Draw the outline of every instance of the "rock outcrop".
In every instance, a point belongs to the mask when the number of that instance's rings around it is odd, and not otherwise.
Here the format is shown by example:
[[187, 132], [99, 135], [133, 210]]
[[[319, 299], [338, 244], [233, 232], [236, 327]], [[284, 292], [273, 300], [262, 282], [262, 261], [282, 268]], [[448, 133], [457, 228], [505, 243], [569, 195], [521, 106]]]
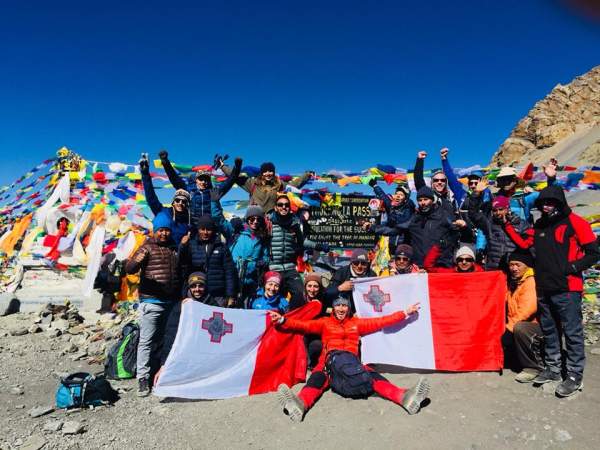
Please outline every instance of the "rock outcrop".
[[523, 164], [527, 162], [542, 163], [555, 156], [561, 164], [580, 165], [592, 164], [596, 165], [600, 164], [600, 65], [585, 74], [576, 78], [567, 85], [558, 84], [544, 99], [536, 103], [526, 116], [521, 119], [508, 137], [493, 156], [491, 164], [497, 166], [512, 164]]

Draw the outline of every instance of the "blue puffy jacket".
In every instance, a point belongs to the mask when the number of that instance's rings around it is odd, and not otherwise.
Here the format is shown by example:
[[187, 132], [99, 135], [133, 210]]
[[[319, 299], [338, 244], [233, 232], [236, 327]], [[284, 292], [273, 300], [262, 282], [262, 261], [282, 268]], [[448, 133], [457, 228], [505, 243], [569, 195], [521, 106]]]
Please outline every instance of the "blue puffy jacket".
[[269, 261], [269, 252], [268, 243], [258, 238], [246, 227], [239, 235], [230, 248], [234, 262], [240, 275], [244, 272], [244, 277], [240, 282], [244, 285], [255, 285], [259, 282], [258, 278], [260, 265], [267, 266]]
[[284, 313], [288, 311], [289, 307], [289, 303], [286, 298], [279, 294], [273, 297], [268, 298], [266, 297], [263, 289], [260, 289], [257, 293], [258, 297], [252, 301], [251, 309], [264, 310], [276, 310], [280, 313]]

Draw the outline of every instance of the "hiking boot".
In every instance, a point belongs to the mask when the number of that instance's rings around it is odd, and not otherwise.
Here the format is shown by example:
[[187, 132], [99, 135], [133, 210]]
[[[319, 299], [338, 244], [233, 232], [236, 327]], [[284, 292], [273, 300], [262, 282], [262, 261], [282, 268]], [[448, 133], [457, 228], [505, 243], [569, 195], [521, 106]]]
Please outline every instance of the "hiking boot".
[[292, 421], [296, 422], [300, 422], [303, 420], [304, 412], [304, 404], [300, 398], [296, 395], [293, 392], [288, 386], [284, 384], [280, 384], [278, 388], [278, 398], [281, 405], [283, 409], [284, 414], [288, 415]]
[[514, 379], [518, 382], [521, 383], [530, 383], [539, 375], [541, 371], [537, 369], [531, 368], [526, 368], [516, 375]]
[[547, 366], [543, 371], [538, 374], [532, 381], [533, 384], [539, 385], [551, 382], [562, 381], [560, 373], [552, 372]]
[[430, 385], [427, 379], [423, 377], [421, 377], [415, 386], [409, 389], [405, 392], [401, 402], [401, 406], [411, 415], [416, 414], [420, 410], [422, 401], [427, 398], [430, 390]]
[[578, 391], [583, 389], [583, 383], [581, 379], [576, 377], [572, 375], [570, 375], [557, 386], [555, 392], [557, 396], [562, 397], [566, 397], [570, 396], [574, 394]]
[[147, 378], [142, 378], [138, 380], [138, 389], [137, 396], [140, 397], [146, 397], [149, 395], [150, 391], [149, 379]]

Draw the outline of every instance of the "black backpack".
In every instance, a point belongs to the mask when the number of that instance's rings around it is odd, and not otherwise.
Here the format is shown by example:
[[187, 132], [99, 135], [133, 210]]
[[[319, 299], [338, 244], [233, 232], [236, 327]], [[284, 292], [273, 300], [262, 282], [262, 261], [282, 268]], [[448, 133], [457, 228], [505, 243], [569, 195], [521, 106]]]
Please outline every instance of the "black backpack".
[[122, 328], [122, 337], [110, 350], [106, 359], [104, 373], [107, 379], [127, 379], [134, 378], [136, 374], [137, 352], [140, 332], [137, 323], [133, 322], [129, 322]]
[[340, 395], [347, 398], [366, 398], [373, 394], [373, 381], [371, 376], [362, 364], [357, 356], [350, 352], [337, 350], [329, 353], [327, 357], [326, 367], [330, 380], [331, 389]]

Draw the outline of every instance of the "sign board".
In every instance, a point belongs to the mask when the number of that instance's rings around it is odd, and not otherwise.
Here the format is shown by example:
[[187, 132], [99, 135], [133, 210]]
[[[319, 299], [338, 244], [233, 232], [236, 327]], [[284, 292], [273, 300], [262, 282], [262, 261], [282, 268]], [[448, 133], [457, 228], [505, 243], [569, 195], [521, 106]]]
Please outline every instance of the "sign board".
[[308, 238], [316, 243], [325, 243], [333, 247], [352, 248], [372, 248], [375, 244], [375, 234], [369, 231], [365, 231], [360, 225], [365, 221], [370, 221], [379, 214], [373, 214], [369, 204], [374, 197], [357, 194], [341, 194], [332, 202], [334, 206], [326, 206], [324, 202], [321, 207], [310, 207], [309, 229]]

